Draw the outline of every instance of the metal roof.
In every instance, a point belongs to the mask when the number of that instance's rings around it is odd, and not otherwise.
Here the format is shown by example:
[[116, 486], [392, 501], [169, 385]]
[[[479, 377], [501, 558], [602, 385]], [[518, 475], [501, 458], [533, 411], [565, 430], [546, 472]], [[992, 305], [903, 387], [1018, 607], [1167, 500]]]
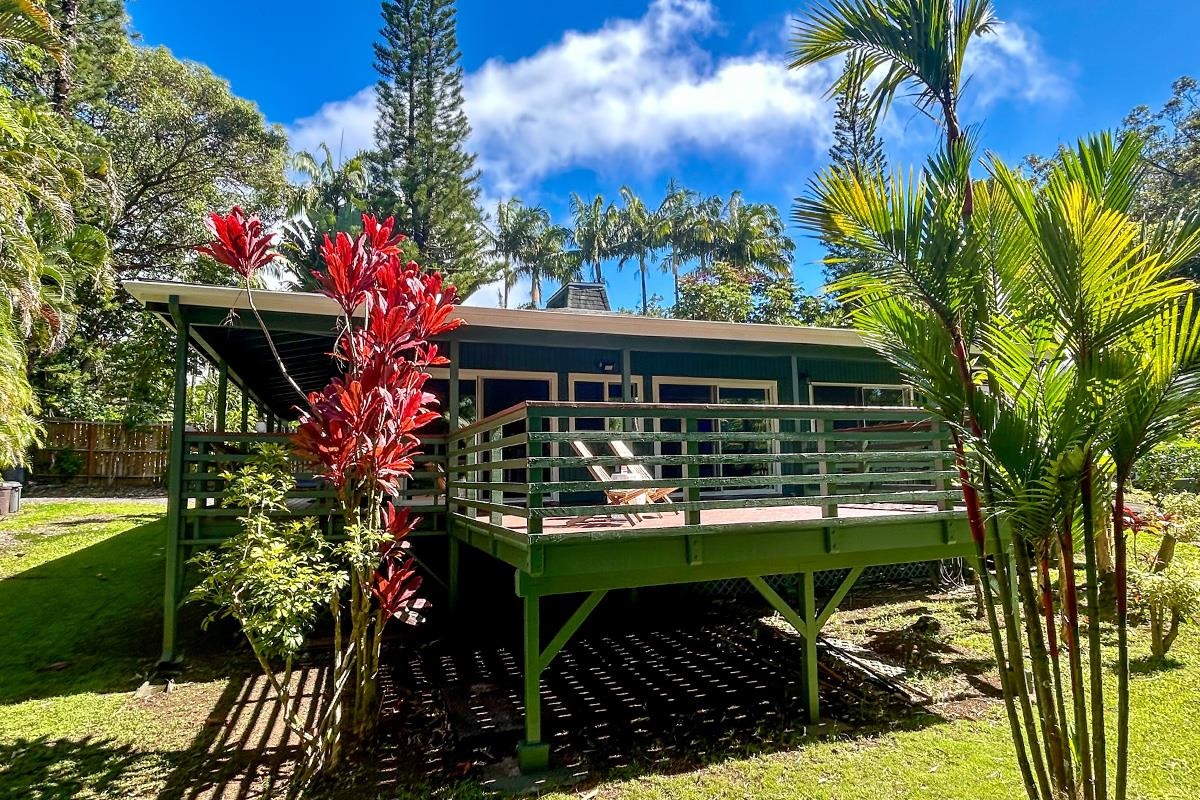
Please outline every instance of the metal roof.
[[[849, 329], [719, 322], [657, 318], [623, 314], [580, 314], [556, 310], [502, 309], [460, 305], [457, 310], [469, 328], [535, 331], [672, 339], [724, 341], [729, 342], [860, 348], [867, 346], [859, 333]], [[124, 283], [124, 288], [144, 306], [165, 305], [175, 295], [181, 305], [226, 310], [251, 310], [245, 290], [233, 287], [164, 282], [131, 282]], [[255, 304], [260, 310], [303, 315], [318, 318], [335, 318], [339, 312], [333, 300], [314, 293], [254, 290]]]
[[[321, 390], [338, 371], [329, 354], [335, 342], [340, 311], [332, 300], [314, 293], [254, 290], [254, 304], [271, 334], [269, 341], [260, 328], [246, 291], [241, 288], [168, 282], [126, 282], [123, 288], [167, 325], [174, 328], [173, 313], [181, 314], [190, 328], [193, 346], [215, 364], [225, 362], [232, 380], [282, 417], [294, 416], [294, 408], [301, 400], [271, 353], [272, 342], [286, 370], [305, 393]], [[819, 350], [842, 360], [874, 359], [859, 334], [853, 330], [663, 319], [620, 314], [545, 310], [519, 310], [459, 306], [457, 311], [467, 324], [448, 337], [459, 341], [609, 350], [627, 348], [641, 351], [725, 353], [766, 356]]]

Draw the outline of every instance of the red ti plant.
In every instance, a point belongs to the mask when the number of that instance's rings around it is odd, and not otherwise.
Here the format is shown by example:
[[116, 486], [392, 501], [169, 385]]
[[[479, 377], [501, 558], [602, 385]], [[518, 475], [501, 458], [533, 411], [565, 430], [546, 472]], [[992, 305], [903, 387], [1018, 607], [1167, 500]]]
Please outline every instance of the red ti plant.
[[[332, 354], [341, 371], [325, 388], [306, 395], [293, 443], [298, 453], [320, 465], [320, 476], [335, 489], [344, 515], [346, 539], [338, 548], [347, 575], [346, 590], [331, 598], [335, 642], [332, 692], [317, 738], [323, 746], [316, 769], [336, 765], [342, 745], [368, 739], [379, 716], [376, 688], [383, 628], [392, 619], [415, 624], [425, 603], [417, 594], [421, 581], [405, 538], [418, 521], [396, 503], [403, 484], [411, 475], [420, 444], [417, 431], [437, 417], [435, 397], [424, 390], [430, 367], [448, 363], [431, 339], [457, 328], [463, 322], [453, 314], [456, 291], [437, 273], [425, 273], [415, 262], [402, 260], [400, 246], [405, 237], [393, 232], [394, 221], [363, 215], [363, 232], [354, 239], [344, 232], [325, 239], [321, 252], [326, 271], [314, 273], [322, 289], [342, 311]], [[209, 225], [218, 241], [204, 251], [247, 278], [274, 256], [260, 226], [236, 209], [228, 216], [213, 215]]]

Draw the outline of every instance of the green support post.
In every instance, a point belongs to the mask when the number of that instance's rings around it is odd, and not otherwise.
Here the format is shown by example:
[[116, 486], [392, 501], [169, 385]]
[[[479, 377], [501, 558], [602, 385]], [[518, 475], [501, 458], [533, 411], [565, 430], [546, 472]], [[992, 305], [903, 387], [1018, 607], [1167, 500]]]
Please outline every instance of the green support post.
[[186, 424], [187, 381], [187, 358], [189, 347], [189, 329], [177, 296], [171, 296], [169, 304], [176, 326], [175, 379], [173, 415], [170, 444], [167, 521], [166, 532], [163, 637], [160, 666], [172, 665], [176, 659], [176, 640], [177, 612], [182, 582], [182, 569], [180, 548], [183, 520], [183, 506], [184, 429]]
[[449, 613], [452, 620], [457, 617], [459, 597], [459, 573], [461, 552], [460, 543], [452, 533], [448, 538], [449, 551], [448, 564], [448, 599]]
[[[524, 676], [525, 738], [518, 744], [518, 763], [523, 773], [543, 771], [549, 767], [550, 745], [542, 740], [540, 684], [541, 675], [607, 594], [608, 589], [599, 589], [590, 592], [580, 605], [543, 650], [541, 646], [540, 615], [540, 596], [532, 593], [523, 595], [524, 611]], [[518, 573], [518, 592], [522, 590]]]
[[216, 432], [222, 433], [226, 432], [226, 416], [228, 396], [228, 366], [226, 362], [222, 360], [219, 365], [218, 370], [217, 403], [215, 419], [215, 426]]
[[805, 691], [805, 705], [809, 723], [814, 724], [820, 722], [819, 693], [819, 676], [818, 659], [816, 643], [819, 630], [817, 623], [818, 610], [816, 606], [814, 573], [810, 571], [800, 574], [801, 590], [801, 603], [800, 613], [807, 627], [807, 632], [803, 637], [804, 653], [802, 663], [802, 680]]
[[540, 597], [533, 595], [524, 597], [524, 691], [525, 713], [525, 737], [518, 745], [518, 763], [522, 772], [535, 772], [549, 769], [549, 744], [542, 741], [540, 685], [541, 670], [540, 627]]
[[248, 392], [244, 386], [240, 387], [241, 403], [241, 432], [245, 433], [249, 432], [249, 397]]

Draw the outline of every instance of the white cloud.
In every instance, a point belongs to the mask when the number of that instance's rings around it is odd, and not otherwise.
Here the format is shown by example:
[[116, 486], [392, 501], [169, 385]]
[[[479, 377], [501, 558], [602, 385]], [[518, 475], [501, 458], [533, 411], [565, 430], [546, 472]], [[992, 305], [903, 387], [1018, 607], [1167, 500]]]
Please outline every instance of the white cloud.
[[1058, 102], [1068, 97], [1071, 91], [1070, 82], [1061, 65], [1053, 63], [1043, 49], [1037, 34], [1011, 21], [998, 26], [995, 32], [976, 41], [968, 51], [964, 71], [971, 76], [966, 95], [968, 100], [986, 108], [1002, 100], [1016, 100], [1030, 104]]
[[[701, 36], [719, 33], [713, 0], [653, 0], [639, 19], [614, 19], [593, 31], [569, 31], [533, 55], [514, 61], [491, 60], [464, 78], [466, 109], [474, 132], [469, 147], [477, 154], [485, 195], [499, 197], [532, 190], [543, 177], [569, 169], [585, 168], [626, 174], [632, 170], [652, 171], [666, 167], [686, 152], [768, 166], [805, 148], [817, 154], [827, 148], [832, 128], [830, 104], [822, 98], [836, 64], [790, 71], [777, 42], [749, 55], [717, 57], [702, 46]], [[1012, 22], [976, 42], [968, 56], [967, 70], [973, 75], [966, 102], [983, 109], [1005, 99], [1035, 103], [1060, 101], [1070, 91], [1069, 82], [1046, 56], [1035, 33]], [[375, 115], [373, 86], [347, 99], [326, 104], [315, 115], [295, 121], [288, 129], [294, 149], [313, 149], [319, 142], [339, 143], [346, 154], [372, 146]]]
[[[611, 20], [594, 32], [571, 31], [533, 55], [511, 62], [492, 59], [467, 77], [464, 85], [466, 108], [474, 132], [469, 146], [478, 156], [486, 191], [499, 196], [519, 191], [557, 170], [580, 167], [602, 169], [618, 161], [623, 169], [631, 166], [654, 169], [684, 150], [762, 161], [785, 155], [797, 146], [825, 147], [831, 126], [828, 104], [821, 97], [830, 76], [824, 67], [798, 72], [788, 70], [781, 55], [764, 53], [716, 60], [696, 39], [716, 28], [715, 10], [710, 0], [653, 0], [642, 18]], [[310, 150], [323, 141], [342, 142], [346, 154], [371, 145], [375, 115], [373, 88], [368, 87], [349, 99], [326, 104], [315, 115], [295, 121], [289, 128], [293, 148]]]
[[288, 126], [289, 143], [293, 150], [315, 152], [320, 143], [327, 143], [337, 156], [339, 144], [342, 154], [347, 157], [359, 151], [374, 147], [374, 126], [376, 118], [375, 90], [372, 86], [363, 89], [350, 98], [324, 104], [314, 115], [299, 119]]
[[531, 56], [514, 62], [490, 61], [466, 79], [468, 110], [481, 169], [503, 191], [512, 191], [565, 168], [605, 169], [617, 159], [622, 168], [637, 167], [652, 169], [671, 162], [682, 150], [763, 161], [778, 157], [799, 145], [824, 146], [829, 128], [829, 108], [821, 96], [829, 78], [824, 69], [789, 71], [779, 55], [762, 53], [716, 60], [696, 39], [714, 28], [715, 12], [709, 0], [655, 0], [639, 20], [611, 20], [598, 30], [584, 33], [573, 31]]
[[[497, 308], [501, 307], [503, 302], [503, 286], [502, 281], [498, 280], [480, 286], [465, 299], [462, 304], [467, 306]], [[509, 291], [507, 308], [521, 308], [531, 303], [531, 285], [528, 278], [518, 278]], [[547, 288], [543, 285], [543, 297]]]

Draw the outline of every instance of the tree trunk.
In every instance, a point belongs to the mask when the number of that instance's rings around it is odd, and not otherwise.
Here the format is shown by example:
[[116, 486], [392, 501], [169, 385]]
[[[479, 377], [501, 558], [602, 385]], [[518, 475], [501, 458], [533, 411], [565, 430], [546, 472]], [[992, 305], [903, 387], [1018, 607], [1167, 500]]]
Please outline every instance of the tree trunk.
[[73, 84], [73, 76], [74, 66], [72, 60], [77, 38], [79, 7], [79, 0], [61, 0], [61, 9], [58, 24], [63, 50], [62, 60], [56, 66], [53, 83], [52, 104], [55, 111], [65, 116], [69, 113], [68, 103]]
[[531, 292], [530, 297], [532, 306], [536, 309], [541, 307], [541, 292], [540, 279], [535, 273], [531, 278]]
[[644, 254], [639, 255], [639, 267], [641, 286], [642, 310], [642, 315], [646, 316], [648, 313], [647, 278], [644, 258]]

